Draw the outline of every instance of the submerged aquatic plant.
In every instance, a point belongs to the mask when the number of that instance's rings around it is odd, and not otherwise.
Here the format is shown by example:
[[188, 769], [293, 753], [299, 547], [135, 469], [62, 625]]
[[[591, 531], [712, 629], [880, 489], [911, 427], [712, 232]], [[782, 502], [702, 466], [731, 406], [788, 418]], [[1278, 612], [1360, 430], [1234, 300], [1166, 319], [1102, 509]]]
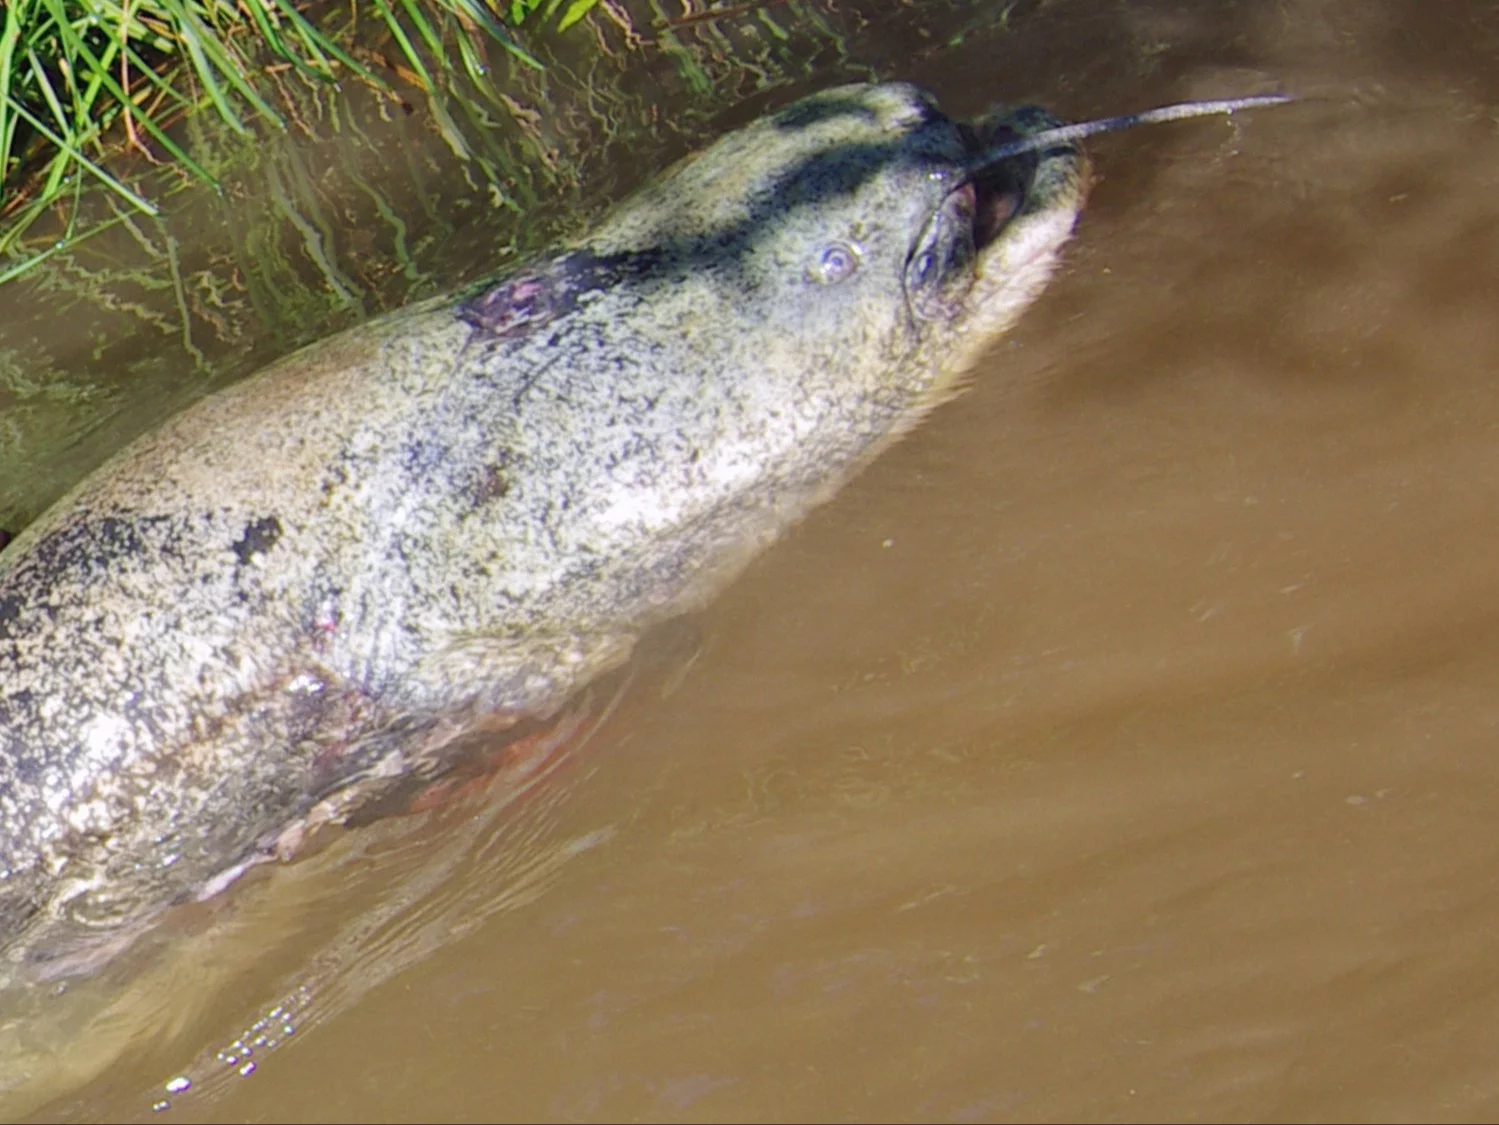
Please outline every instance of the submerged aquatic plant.
[[[569, 25], [584, 17], [599, 0], [379, 0], [313, 4], [303, 0], [8, 0], [0, 6], [0, 256], [15, 258], [19, 240], [36, 219], [66, 197], [77, 197], [89, 181], [102, 183], [131, 209], [155, 215], [156, 206], [108, 169], [110, 156], [133, 147], [154, 164], [160, 152], [203, 181], [211, 178], [168, 133], [167, 125], [184, 114], [210, 106], [234, 131], [249, 132], [251, 120], [283, 126], [260, 80], [290, 68], [313, 80], [331, 82], [351, 77], [391, 93], [389, 74], [431, 93], [449, 73], [485, 74], [486, 40], [526, 63], [537, 65], [512, 31], [527, 20]], [[38, 263], [76, 235], [70, 217], [56, 246], [26, 256], [0, 272], [0, 282]], [[386, 54], [356, 44], [355, 32], [366, 45], [378, 34], [391, 44]]]

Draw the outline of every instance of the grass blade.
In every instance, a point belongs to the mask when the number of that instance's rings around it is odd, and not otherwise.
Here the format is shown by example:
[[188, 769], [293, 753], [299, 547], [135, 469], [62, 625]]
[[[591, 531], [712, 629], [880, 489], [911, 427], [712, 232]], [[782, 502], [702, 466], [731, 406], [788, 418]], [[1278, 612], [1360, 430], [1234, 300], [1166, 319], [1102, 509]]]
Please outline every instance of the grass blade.
[[179, 0], [160, 0], [161, 6], [172, 18], [176, 32], [187, 49], [195, 71], [203, 82], [210, 97], [224, 120], [240, 133], [248, 134], [249, 130], [230, 103], [216, 76], [221, 73], [231, 87], [263, 116], [280, 128], [286, 128], [283, 119], [253, 88], [238, 59], [232, 57], [220, 37], [204, 26], [194, 10]]
[[[94, 86], [102, 85], [113, 98], [121, 110], [134, 104], [112, 72], [112, 57], [98, 58], [84, 41], [69, 27], [63, 34], [78, 58], [82, 58], [92, 76]], [[134, 119], [176, 160], [204, 182], [217, 187], [216, 181], [160, 128], [152, 114], [143, 112]], [[135, 56], [143, 73], [152, 77], [162, 89], [170, 89], [155, 73]], [[55, 19], [60, 0], [43, 0], [53, 11]], [[111, 41], [110, 52], [118, 51], [119, 44]], [[104, 115], [99, 115], [102, 125], [108, 118]]]
[[53, 131], [43, 122], [7, 93], [3, 98], [14, 113], [23, 119], [58, 148], [143, 212], [153, 216], [158, 215], [158, 209], [89, 159], [79, 150]]
[[544, 69], [543, 64], [524, 49], [510, 33], [491, 13], [488, 8], [474, 0], [446, 0], [461, 16], [466, 17], [486, 32], [510, 54], [536, 69]]
[[597, 4], [599, 0], [572, 0], [557, 25], [559, 33], [565, 31], [584, 18]]

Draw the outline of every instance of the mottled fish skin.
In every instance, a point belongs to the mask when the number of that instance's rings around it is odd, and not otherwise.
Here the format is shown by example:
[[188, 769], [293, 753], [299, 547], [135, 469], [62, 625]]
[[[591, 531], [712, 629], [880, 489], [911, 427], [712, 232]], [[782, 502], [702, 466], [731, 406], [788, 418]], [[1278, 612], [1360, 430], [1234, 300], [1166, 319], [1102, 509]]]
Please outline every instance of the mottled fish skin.
[[[215, 894], [251, 862], [293, 851], [303, 828], [341, 815], [469, 730], [554, 712], [582, 685], [621, 662], [646, 627], [701, 605], [781, 532], [944, 398], [975, 357], [1039, 293], [1082, 204], [1087, 173], [1081, 153], [1066, 145], [1024, 159], [1018, 213], [977, 257], [963, 232], [975, 193], [958, 189], [978, 133], [946, 119], [916, 87], [894, 84], [831, 89], [731, 134], [624, 202], [591, 234], [514, 275], [463, 295], [422, 303], [317, 344], [188, 409], [111, 460], [0, 553], [0, 952], [17, 966], [70, 965], [77, 952], [136, 931], [165, 905]], [[1014, 136], [1056, 123], [1030, 109], [984, 126]]]

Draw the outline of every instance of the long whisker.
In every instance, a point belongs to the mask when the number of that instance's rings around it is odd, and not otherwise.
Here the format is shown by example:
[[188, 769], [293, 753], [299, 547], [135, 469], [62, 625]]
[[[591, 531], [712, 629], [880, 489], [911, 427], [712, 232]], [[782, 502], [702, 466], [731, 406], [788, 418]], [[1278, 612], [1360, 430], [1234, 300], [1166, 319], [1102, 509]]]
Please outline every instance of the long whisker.
[[1100, 133], [1123, 130], [1137, 126], [1212, 115], [1229, 114], [1242, 110], [1272, 106], [1296, 100], [1292, 95], [1272, 94], [1231, 99], [1178, 103], [1140, 112], [1061, 126], [1025, 136], [1003, 144], [984, 153], [967, 171], [971, 175], [993, 164], [1022, 153], [1067, 143]]

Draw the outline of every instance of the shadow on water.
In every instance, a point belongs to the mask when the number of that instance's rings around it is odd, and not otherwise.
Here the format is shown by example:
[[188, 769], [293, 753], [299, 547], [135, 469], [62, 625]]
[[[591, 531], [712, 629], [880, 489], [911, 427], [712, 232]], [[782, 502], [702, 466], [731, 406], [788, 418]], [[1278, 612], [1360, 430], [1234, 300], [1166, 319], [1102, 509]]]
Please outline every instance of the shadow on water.
[[226, 177], [226, 198], [188, 198], [170, 230], [133, 220], [0, 295], [0, 520], [23, 521], [113, 448], [172, 409], [298, 343], [427, 293], [478, 281], [574, 229], [680, 151], [814, 88], [872, 74], [926, 84], [960, 118], [1002, 101], [1036, 101], [1073, 120], [1188, 99], [1290, 89], [1306, 100], [1272, 113], [1142, 130], [1093, 142], [1098, 181], [1062, 277], [953, 403], [772, 553], [703, 617], [703, 651], [676, 691], [641, 688], [633, 712], [518, 796], [371, 826], [192, 915], [143, 964], [60, 997], [30, 996], [31, 1105], [43, 1119], [144, 1118], [157, 1100], [207, 1119], [1018, 1119], [1493, 1116], [1499, 1097], [1492, 946], [1499, 593], [1493, 558], [1499, 216], [1487, 187], [1499, 171], [1499, 20], [1490, 4], [1038, 1], [1012, 4], [782, 4], [685, 24], [677, 7], [631, 5], [638, 48], [609, 20], [554, 52], [494, 127], [528, 177], [517, 213], [430, 122], [353, 94], [337, 108], [304, 92], [307, 127]]

